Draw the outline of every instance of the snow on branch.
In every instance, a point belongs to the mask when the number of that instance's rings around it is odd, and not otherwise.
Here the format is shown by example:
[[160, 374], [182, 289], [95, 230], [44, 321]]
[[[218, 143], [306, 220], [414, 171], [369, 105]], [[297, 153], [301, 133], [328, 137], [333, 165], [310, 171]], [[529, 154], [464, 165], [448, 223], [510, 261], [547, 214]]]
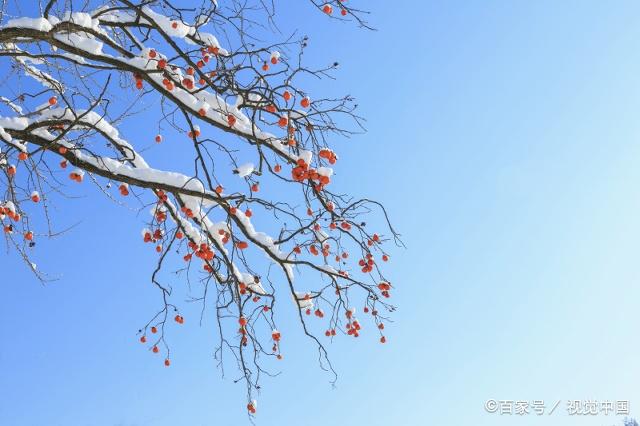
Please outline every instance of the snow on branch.
[[[270, 42], [259, 48], [249, 28], [238, 24], [239, 15], [252, 22], [255, 11], [264, 8], [264, 19], [274, 23], [275, 11], [261, 2], [185, 7], [183, 2], [113, 0], [93, 9], [51, 0], [45, 6], [42, 16], [13, 18], [0, 23], [0, 57], [5, 80], [0, 96], [0, 218], [6, 240], [41, 281], [49, 278], [32, 263], [39, 238], [59, 236], [47, 205], [60, 201], [57, 195], [87, 181], [109, 198], [151, 210], [143, 225], [142, 238], [159, 256], [150, 278], [162, 295], [163, 305], [139, 331], [139, 340], [154, 353], [164, 353], [164, 365], [170, 366], [169, 323], [185, 324], [180, 307], [172, 300], [173, 289], [165, 283], [163, 270], [176, 269], [195, 300], [202, 300], [204, 316], [210, 301], [219, 332], [216, 358], [231, 352], [247, 389], [248, 413], [256, 414], [255, 395], [269, 359], [282, 359], [284, 335], [276, 325], [279, 310], [296, 310], [301, 329], [318, 347], [321, 366], [333, 372], [325, 344], [342, 335], [359, 337], [368, 322], [384, 344], [383, 330], [393, 306], [388, 301], [393, 287], [379, 266], [389, 260], [386, 243], [402, 245], [381, 204], [367, 199], [357, 199], [333, 190], [339, 157], [330, 144], [338, 136], [349, 136], [363, 131], [353, 98], [311, 95], [304, 88], [312, 78], [331, 77], [337, 63], [314, 69], [302, 64], [308, 38]], [[364, 13], [341, 2], [312, 3], [315, 7], [336, 20], [353, 20], [365, 28]], [[379, 212], [374, 222], [379, 231], [371, 231], [363, 217]], [[45, 222], [29, 219], [44, 214]], [[200, 286], [186, 285], [196, 279]], [[358, 311], [368, 318], [357, 319]]]

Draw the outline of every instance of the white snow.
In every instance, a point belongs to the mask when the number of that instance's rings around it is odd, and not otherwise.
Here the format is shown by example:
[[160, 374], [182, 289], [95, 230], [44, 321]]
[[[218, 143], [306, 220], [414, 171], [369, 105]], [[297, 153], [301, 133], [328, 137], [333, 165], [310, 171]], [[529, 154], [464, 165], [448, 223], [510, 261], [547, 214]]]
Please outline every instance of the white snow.
[[237, 173], [239, 177], [244, 178], [252, 174], [255, 169], [255, 167], [253, 163], [246, 163], [241, 165], [236, 169], [235, 170]]
[[294, 302], [297, 303], [301, 310], [302, 309], [313, 309], [314, 305], [312, 297], [307, 299], [308, 292], [299, 292], [295, 291], [295, 297]]
[[54, 38], [69, 45], [93, 55], [101, 55], [102, 53], [103, 43], [95, 39], [83, 36], [77, 33], [65, 33], [63, 34], [54, 34]]
[[151, 21], [155, 23], [166, 33], [172, 37], [182, 38], [195, 33], [195, 28], [185, 24], [177, 20], [172, 20], [165, 16], [155, 12], [148, 6], [144, 6], [142, 9], [143, 13], [148, 16]]
[[1, 125], [0, 127], [0, 137], [6, 141], [9, 142], [13, 141], [12, 140], [12, 136], [8, 133], [5, 130]]
[[249, 289], [255, 293], [262, 295], [267, 294], [262, 286], [260, 281], [256, 282], [253, 275], [246, 273], [242, 273], [242, 281], [247, 287]]
[[299, 154], [296, 159], [302, 159], [307, 165], [311, 164], [313, 153], [310, 151], [302, 149], [300, 149]]
[[21, 114], [22, 114], [22, 107], [16, 104], [10, 100], [3, 96], [0, 96], [0, 100], [14, 110], [16, 113]]
[[51, 30], [52, 26], [50, 22], [46, 19], [42, 17], [36, 18], [21, 17], [15, 19], [9, 20], [3, 28], [23, 28], [46, 32]]
[[324, 176], [331, 177], [333, 174], [333, 170], [332, 168], [324, 167], [320, 167], [317, 169], [317, 173]]

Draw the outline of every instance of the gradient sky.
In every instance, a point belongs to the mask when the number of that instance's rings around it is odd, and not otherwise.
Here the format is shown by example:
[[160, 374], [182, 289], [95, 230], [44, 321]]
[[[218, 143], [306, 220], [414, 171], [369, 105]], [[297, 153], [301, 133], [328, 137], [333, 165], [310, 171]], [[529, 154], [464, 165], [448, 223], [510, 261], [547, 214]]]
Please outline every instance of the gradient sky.
[[[567, 399], [630, 400], [632, 415], [640, 405], [638, 339], [640, 288], [640, 120], [640, 3], [633, 1], [366, 1], [376, 33], [326, 21], [303, 2], [279, 1], [282, 23], [301, 27], [313, 37], [309, 57], [342, 63], [332, 90], [357, 96], [369, 133], [333, 143], [341, 156], [336, 183], [344, 191], [378, 199], [385, 203], [408, 248], [394, 250], [389, 274], [396, 286], [395, 303], [400, 307], [389, 327], [387, 346], [366, 334], [357, 341], [343, 337], [329, 347], [339, 378], [335, 390], [317, 363], [314, 347], [291, 327], [279, 378], [264, 380], [256, 425], [345, 425], [561, 425], [608, 426], [622, 423], [621, 417], [565, 417]], [[1, 254], [0, 341], [0, 426], [143, 426], [247, 424], [243, 385], [233, 383], [233, 366], [223, 380], [212, 356], [216, 336], [212, 322], [188, 322], [182, 332], [172, 334], [172, 366], [168, 369], [137, 343], [135, 333], [157, 309], [158, 295], [149, 282], [154, 257], [140, 241], [141, 222], [133, 213], [88, 190], [86, 198], [72, 201], [57, 213], [82, 222], [71, 234], [39, 245], [35, 258], [40, 268], [62, 278], [43, 288], [14, 254]], [[482, 407], [487, 399], [564, 401], [553, 417], [488, 415]], [[200, 306], [187, 307], [185, 317], [196, 316]], [[134, 128], [124, 133], [130, 140], [138, 136]]]

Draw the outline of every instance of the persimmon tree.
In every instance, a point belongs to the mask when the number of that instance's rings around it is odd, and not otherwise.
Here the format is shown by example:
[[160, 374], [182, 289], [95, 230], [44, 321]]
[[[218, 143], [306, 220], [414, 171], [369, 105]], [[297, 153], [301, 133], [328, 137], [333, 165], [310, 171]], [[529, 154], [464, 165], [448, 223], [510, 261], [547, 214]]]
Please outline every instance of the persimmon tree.
[[[0, 147], [0, 217], [8, 247], [17, 253], [40, 280], [49, 279], [32, 261], [38, 239], [58, 236], [50, 204], [73, 186], [92, 183], [108, 198], [152, 212], [144, 222], [141, 238], [158, 256], [157, 264], [149, 266], [152, 281], [162, 297], [159, 308], [139, 330], [138, 340], [170, 366], [170, 332], [186, 320], [160, 272], [177, 251], [181, 266], [179, 276], [181, 281], [200, 284], [189, 289], [215, 315], [219, 340], [215, 357], [230, 353], [247, 388], [248, 412], [254, 415], [261, 374], [269, 374], [263, 363], [271, 356], [280, 360], [283, 337], [277, 328], [278, 310], [294, 309], [301, 328], [318, 348], [321, 367], [333, 371], [325, 345], [338, 335], [360, 336], [366, 324], [357, 316], [366, 314], [378, 340], [385, 343], [384, 328], [392, 287], [379, 267], [389, 259], [384, 242], [400, 243], [381, 204], [371, 200], [353, 198], [334, 189], [333, 170], [340, 162], [329, 142], [362, 129], [353, 98], [308, 93], [303, 86], [313, 78], [331, 78], [335, 63], [314, 69], [304, 64], [308, 38], [292, 36], [280, 43], [263, 42], [265, 33], [278, 34], [275, 9], [270, 2], [231, 1], [117, 0], [101, 1], [52, 0], [32, 3], [39, 16], [20, 16], [24, 1], [4, 2], [0, 24]], [[365, 28], [364, 13], [343, 1], [311, 2], [310, 13], [325, 13], [329, 20], [354, 21]], [[363, 216], [378, 212], [386, 229], [369, 230]], [[164, 159], [162, 167], [154, 166], [148, 157]]]

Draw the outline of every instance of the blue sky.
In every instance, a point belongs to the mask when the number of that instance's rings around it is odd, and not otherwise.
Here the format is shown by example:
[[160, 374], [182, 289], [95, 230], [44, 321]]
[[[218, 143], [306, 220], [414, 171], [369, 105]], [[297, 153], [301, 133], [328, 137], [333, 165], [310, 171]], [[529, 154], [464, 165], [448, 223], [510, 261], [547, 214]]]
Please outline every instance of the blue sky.
[[[304, 24], [312, 39], [310, 58], [342, 63], [332, 90], [357, 96], [369, 133], [334, 143], [341, 156], [336, 185], [348, 192], [375, 198], [385, 203], [408, 248], [394, 251], [388, 273], [398, 288], [394, 301], [400, 307], [388, 332], [389, 344], [380, 346], [374, 338], [338, 339], [329, 349], [340, 380], [334, 390], [316, 363], [315, 349], [292, 328], [279, 378], [264, 380], [257, 425], [305, 424], [309, 426], [339, 423], [374, 426], [394, 424], [555, 425], [621, 425], [621, 418], [548, 416], [544, 418], [489, 415], [482, 409], [486, 399], [565, 401], [571, 399], [630, 400], [632, 415], [639, 402], [637, 348], [640, 249], [639, 124], [640, 96], [640, 4], [632, 1], [466, 1], [375, 2], [367, 2], [376, 33], [328, 22], [300, 2], [283, 2], [282, 22]], [[140, 218], [90, 191], [85, 198], [71, 202], [72, 210], [58, 212], [83, 223], [72, 233], [38, 247], [38, 267], [62, 275], [60, 280], [43, 288], [12, 253], [0, 256], [3, 271], [0, 331], [0, 424], [17, 426], [46, 425], [138, 426], [247, 424], [243, 386], [233, 383], [232, 367], [223, 381], [211, 355], [216, 341], [211, 322], [198, 327], [193, 320], [172, 336], [172, 367], [167, 369], [136, 343], [135, 333], [158, 305], [157, 294], [148, 282], [154, 258], [139, 241]], [[197, 316], [199, 306], [188, 306], [185, 317]], [[137, 129], [130, 128], [126, 137], [135, 138]]]

